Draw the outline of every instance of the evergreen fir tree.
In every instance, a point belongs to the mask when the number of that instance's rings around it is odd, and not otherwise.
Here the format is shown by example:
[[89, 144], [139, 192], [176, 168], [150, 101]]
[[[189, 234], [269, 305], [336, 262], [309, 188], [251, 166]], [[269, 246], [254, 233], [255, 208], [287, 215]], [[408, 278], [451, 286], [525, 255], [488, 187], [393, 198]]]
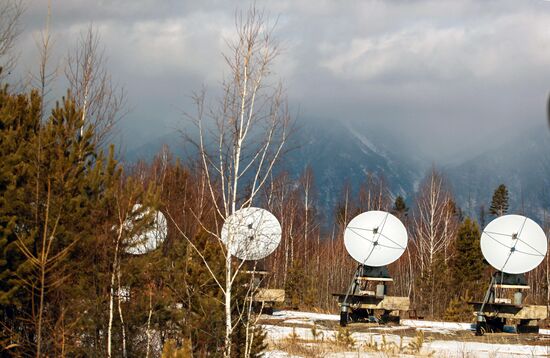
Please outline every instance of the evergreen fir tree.
[[471, 321], [472, 315], [471, 306], [467, 303], [472, 300], [468, 290], [467, 289], [464, 293], [451, 299], [451, 300], [445, 312], [444, 316], [444, 320], [456, 322], [463, 321]]
[[393, 213], [400, 217], [407, 216], [409, 209], [406, 205], [406, 203], [404, 199], [401, 195], [397, 196], [392, 209], [392, 213]]
[[314, 304], [317, 293], [316, 283], [313, 279], [313, 277], [307, 275], [303, 264], [298, 260], [296, 260], [289, 269], [287, 275], [287, 280], [285, 284], [285, 296], [287, 301], [293, 308], [310, 307]]
[[434, 258], [432, 265], [425, 268], [422, 276], [417, 276], [415, 286], [417, 290], [418, 307], [419, 311], [432, 317], [440, 317], [444, 310], [446, 305], [445, 298], [447, 294], [446, 287], [448, 283], [449, 271], [449, 266], [446, 264], [442, 253], [438, 253]]
[[480, 250], [480, 232], [477, 224], [469, 218], [466, 218], [459, 228], [455, 245], [456, 252], [451, 264], [451, 268], [453, 287], [455, 291], [453, 296], [458, 297], [467, 291], [474, 292], [476, 288], [483, 276], [484, 267], [482, 254]]
[[2, 158], [0, 180], [0, 275], [0, 309], [2, 321], [0, 340], [7, 339], [14, 344], [14, 355], [36, 355], [57, 356], [71, 352], [71, 343], [66, 342], [65, 337], [77, 336], [82, 323], [90, 319], [83, 313], [92, 311], [89, 306], [83, 311], [74, 310], [74, 304], [87, 300], [78, 282], [86, 266], [97, 271], [98, 261], [85, 261], [95, 253], [90, 244], [96, 242], [98, 215], [103, 212], [104, 197], [118, 172], [112, 149], [107, 157], [93, 144], [94, 128], [83, 123], [82, 114], [69, 97], [55, 107], [48, 118], [41, 120], [41, 100], [37, 93], [11, 95], [5, 87], [0, 93], [0, 152]]
[[506, 214], [508, 210], [509, 205], [509, 201], [508, 190], [504, 184], [498, 186], [493, 195], [491, 205], [489, 211], [491, 215], [497, 216], [501, 216]]
[[[15, 95], [11, 94], [6, 86], [0, 89], [0, 321], [2, 325], [0, 329], [0, 346], [6, 347], [8, 343], [30, 342], [32, 338], [32, 323], [28, 320], [21, 319], [31, 312], [31, 301], [22, 281], [18, 279], [18, 272], [22, 274], [22, 268], [25, 263], [26, 259], [22, 252], [18, 249], [18, 242], [31, 245], [33, 241], [20, 236], [26, 231], [33, 227], [34, 216], [31, 207], [32, 190], [34, 173], [31, 161], [35, 154], [34, 141], [40, 126], [40, 110], [41, 102], [37, 93]], [[20, 349], [13, 353], [17, 355]]]

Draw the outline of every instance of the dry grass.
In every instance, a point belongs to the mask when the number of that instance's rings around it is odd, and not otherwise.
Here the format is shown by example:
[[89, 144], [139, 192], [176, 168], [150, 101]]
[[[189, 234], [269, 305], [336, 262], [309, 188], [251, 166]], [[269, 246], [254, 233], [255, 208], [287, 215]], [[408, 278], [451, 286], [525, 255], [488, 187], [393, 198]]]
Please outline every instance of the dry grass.
[[[309, 358], [319, 357], [320, 358], [324, 357], [330, 353], [341, 351], [330, 339], [326, 339], [322, 334], [313, 334], [314, 339], [304, 339], [298, 336], [294, 330], [290, 335], [283, 339], [273, 343], [272, 345], [274, 349], [286, 352], [294, 356]], [[311, 331], [314, 331], [313, 327]]]
[[295, 330], [285, 338], [273, 343], [271, 348], [288, 353], [293, 356], [308, 358], [318, 357], [322, 358], [332, 353], [351, 352], [359, 354], [364, 353], [380, 353], [380, 356], [387, 357], [396, 357], [404, 355], [414, 357], [433, 357], [433, 352], [427, 352], [423, 351], [424, 339], [424, 335], [420, 330], [414, 339], [405, 339], [400, 336], [399, 344], [385, 337], [387, 336], [382, 335], [381, 341], [376, 341], [372, 335], [370, 341], [358, 344], [348, 329], [341, 329], [337, 331], [330, 337], [324, 337], [324, 332], [319, 330], [314, 326], [312, 330], [313, 339], [304, 339], [297, 335]]

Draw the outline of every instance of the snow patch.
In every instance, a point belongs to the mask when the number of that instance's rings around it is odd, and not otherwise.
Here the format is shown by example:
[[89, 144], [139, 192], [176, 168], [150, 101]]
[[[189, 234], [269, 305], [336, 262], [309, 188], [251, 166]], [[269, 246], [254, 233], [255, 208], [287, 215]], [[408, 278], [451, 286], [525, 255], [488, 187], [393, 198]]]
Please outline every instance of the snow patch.
[[274, 350], [272, 351], [264, 352], [263, 355], [264, 358], [285, 358], [292, 357], [291, 355], [285, 352], [276, 350]]
[[284, 310], [282, 311], [275, 311], [272, 316], [262, 316], [262, 318], [267, 319], [295, 319], [315, 321], [321, 320], [338, 321], [340, 319], [339, 315], [309, 312], [289, 311]]
[[[365, 147], [369, 149], [373, 153], [377, 154], [386, 159], [388, 159], [386, 153], [380, 149], [369, 140], [368, 138], [352, 128], [349, 124], [345, 124], [346, 128], [350, 133], [353, 136]], [[364, 153], [367, 154], [369, 153]]]
[[401, 320], [401, 325], [406, 326], [417, 328], [429, 328], [451, 330], [471, 330], [471, 323], [442, 322], [435, 321], [413, 320], [408, 320], [404, 319], [406, 320]]
[[451, 341], [436, 341], [425, 343], [426, 349], [428, 351], [433, 351], [440, 355], [448, 357], [462, 357], [466, 356], [485, 357], [516, 357], [520, 356], [539, 357], [547, 357], [550, 352], [550, 348], [543, 346], [516, 345], [512, 344], [493, 344], [477, 342], [463, 342], [449, 340]]

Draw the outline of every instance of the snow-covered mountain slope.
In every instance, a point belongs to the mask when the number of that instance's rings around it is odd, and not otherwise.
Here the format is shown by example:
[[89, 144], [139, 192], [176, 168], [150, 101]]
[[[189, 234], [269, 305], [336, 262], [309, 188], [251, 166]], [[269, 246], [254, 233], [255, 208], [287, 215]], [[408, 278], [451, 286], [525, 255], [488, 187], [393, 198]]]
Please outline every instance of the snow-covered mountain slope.
[[414, 192], [414, 186], [423, 174], [426, 167], [425, 163], [418, 159], [413, 159], [401, 148], [395, 144], [398, 140], [387, 135], [383, 135], [360, 124], [347, 124], [322, 122], [315, 124], [307, 124], [296, 133], [294, 141], [296, 148], [286, 155], [283, 166], [292, 173], [299, 175], [307, 166], [311, 167], [314, 173], [316, 187], [319, 193], [318, 204], [329, 220], [336, 205], [342, 196], [344, 185], [349, 183], [353, 192], [357, 192], [359, 185], [366, 180], [369, 174], [384, 178], [393, 196], [402, 195], [407, 197]]

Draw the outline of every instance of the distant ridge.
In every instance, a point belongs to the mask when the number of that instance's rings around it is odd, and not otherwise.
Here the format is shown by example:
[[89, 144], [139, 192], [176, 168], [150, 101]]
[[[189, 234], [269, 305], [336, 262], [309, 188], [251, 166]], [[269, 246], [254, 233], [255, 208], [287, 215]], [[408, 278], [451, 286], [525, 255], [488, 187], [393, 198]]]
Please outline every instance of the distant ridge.
[[[287, 147], [288, 151], [276, 171], [287, 170], [293, 178], [298, 178], [308, 166], [312, 167], [317, 192], [316, 203], [328, 226], [333, 222], [335, 208], [341, 197], [344, 184], [350, 184], [353, 194], [369, 173], [384, 177], [393, 196], [403, 195], [411, 206], [414, 201], [414, 196], [419, 184], [433, 163], [400, 143], [400, 138], [376, 129], [369, 129], [367, 125], [359, 123], [336, 124], [329, 121], [304, 121], [293, 135]], [[494, 189], [503, 182], [510, 190], [510, 212], [521, 213], [531, 216], [541, 222], [546, 209], [550, 209], [550, 133], [545, 126], [528, 129], [494, 148], [453, 165], [437, 166], [449, 179], [457, 202], [465, 214], [478, 218], [480, 204], [488, 208]], [[196, 155], [196, 149], [185, 142], [182, 133], [175, 131], [145, 143], [126, 153], [125, 160], [134, 161], [139, 159], [150, 160], [162, 149], [163, 145], [168, 145], [174, 156], [185, 160]]]

